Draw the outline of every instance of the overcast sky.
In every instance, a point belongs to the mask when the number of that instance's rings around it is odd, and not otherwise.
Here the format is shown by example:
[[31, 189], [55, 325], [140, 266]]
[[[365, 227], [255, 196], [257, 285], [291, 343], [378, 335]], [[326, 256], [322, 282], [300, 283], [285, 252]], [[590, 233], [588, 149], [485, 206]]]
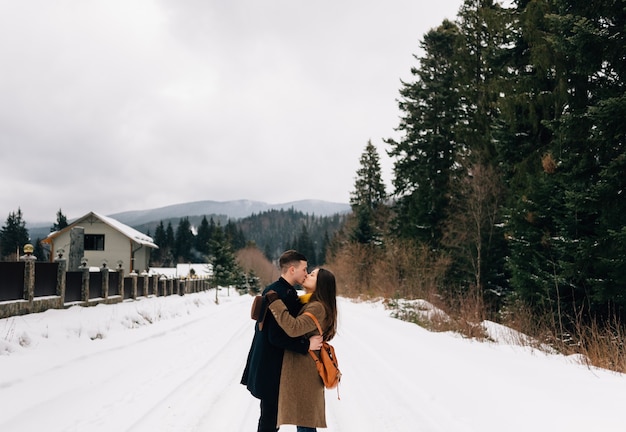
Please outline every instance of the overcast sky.
[[413, 0], [238, 0], [218, 1], [196, 0], [98, 0], [0, 0], [0, 143], [3, 151], [0, 160], [0, 223], [20, 207], [27, 222], [54, 221], [59, 208], [70, 220], [91, 211], [105, 214], [158, 207], [190, 201], [250, 199], [274, 204], [304, 199], [316, 199], [348, 203], [363, 150], [370, 138], [380, 154], [384, 179], [391, 193], [392, 162], [387, 156], [383, 138], [395, 137], [400, 113], [396, 103], [401, 79], [408, 79], [424, 34], [447, 18], [454, 19], [462, 0], [417, 1]]

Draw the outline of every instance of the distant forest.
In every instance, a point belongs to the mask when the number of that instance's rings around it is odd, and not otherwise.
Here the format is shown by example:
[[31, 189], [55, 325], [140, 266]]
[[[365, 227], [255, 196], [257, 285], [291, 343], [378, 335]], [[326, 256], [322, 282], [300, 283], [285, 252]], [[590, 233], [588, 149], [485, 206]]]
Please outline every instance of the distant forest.
[[295, 249], [304, 254], [312, 265], [324, 264], [325, 256], [330, 240], [346, 221], [347, 215], [343, 214], [338, 214], [331, 216], [319, 216], [311, 215], [291, 209], [287, 210], [273, 210], [249, 216], [234, 223], [242, 232], [248, 242], [252, 241], [261, 249], [270, 260], [275, 261], [285, 249]]
[[284, 250], [293, 248], [303, 253], [308, 259], [310, 265], [323, 264], [330, 239], [341, 227], [347, 218], [347, 214], [338, 214], [331, 216], [315, 216], [291, 209], [285, 210], [280, 209], [263, 212], [235, 220], [216, 215], [175, 218], [134, 227], [152, 236], [161, 249], [153, 252], [152, 265], [173, 265], [180, 262], [208, 262], [217, 242], [225, 241], [233, 252], [253, 243], [271, 261], [275, 261]]

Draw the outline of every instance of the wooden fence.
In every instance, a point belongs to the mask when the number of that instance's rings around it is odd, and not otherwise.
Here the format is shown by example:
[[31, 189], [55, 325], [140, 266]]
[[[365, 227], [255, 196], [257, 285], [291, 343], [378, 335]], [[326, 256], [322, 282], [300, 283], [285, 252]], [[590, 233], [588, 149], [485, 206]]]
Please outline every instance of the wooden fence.
[[66, 259], [61, 259], [52, 263], [32, 261], [8, 262], [0, 262], [0, 318], [44, 311], [48, 309], [60, 309], [75, 305], [91, 306], [102, 303], [110, 304], [140, 297], [178, 295], [206, 290], [210, 287], [207, 279], [175, 279], [132, 273], [124, 277], [124, 269], [111, 270], [105, 266], [95, 273], [87, 268], [72, 272], [66, 271]]

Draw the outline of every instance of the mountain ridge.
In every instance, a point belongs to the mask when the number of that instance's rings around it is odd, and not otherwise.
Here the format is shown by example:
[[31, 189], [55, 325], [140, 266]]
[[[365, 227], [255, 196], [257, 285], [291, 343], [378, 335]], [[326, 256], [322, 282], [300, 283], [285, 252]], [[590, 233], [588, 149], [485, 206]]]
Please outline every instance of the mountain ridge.
[[221, 201], [205, 200], [182, 203], [144, 210], [128, 211], [107, 215], [127, 225], [140, 224], [170, 218], [209, 215], [223, 215], [233, 219], [239, 219], [269, 210], [292, 209], [306, 213], [321, 216], [328, 216], [339, 213], [348, 213], [351, 207], [347, 204], [318, 200], [302, 200], [276, 204], [271, 204], [260, 201], [241, 199], [242, 200]]
[[[339, 213], [348, 213], [351, 208], [349, 204], [310, 199], [301, 200], [276, 204], [270, 204], [265, 202], [243, 199], [238, 200], [222, 201], [203, 200], [169, 205], [150, 209], [125, 211], [106, 215], [127, 225], [134, 227], [164, 220], [175, 218], [207, 215], [225, 216], [230, 219], [241, 219], [254, 214], [272, 210], [287, 210], [292, 208], [306, 214], [314, 214], [318, 216], [329, 216]], [[45, 238], [49, 233], [49, 229], [54, 223], [53, 221], [33, 224], [26, 223], [31, 238]], [[67, 222], [72, 223], [74, 219]]]

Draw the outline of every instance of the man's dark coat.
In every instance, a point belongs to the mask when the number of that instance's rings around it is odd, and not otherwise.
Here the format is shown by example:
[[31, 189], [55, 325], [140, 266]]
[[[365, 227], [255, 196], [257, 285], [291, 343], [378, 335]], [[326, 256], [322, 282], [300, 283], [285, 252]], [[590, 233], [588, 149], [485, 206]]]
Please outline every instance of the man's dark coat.
[[[304, 338], [291, 338], [278, 326], [272, 314], [268, 312], [265, 317], [263, 329], [259, 331], [259, 320], [256, 324], [254, 336], [241, 382], [251, 393], [255, 397], [259, 399], [272, 398], [277, 400], [284, 349], [287, 349], [304, 354], [308, 353], [309, 341]], [[271, 290], [276, 291], [287, 307], [291, 315], [296, 316], [302, 307], [296, 291], [282, 276], [279, 280], [267, 286], [263, 292], [264, 294]], [[264, 299], [261, 316], [267, 307]]]

